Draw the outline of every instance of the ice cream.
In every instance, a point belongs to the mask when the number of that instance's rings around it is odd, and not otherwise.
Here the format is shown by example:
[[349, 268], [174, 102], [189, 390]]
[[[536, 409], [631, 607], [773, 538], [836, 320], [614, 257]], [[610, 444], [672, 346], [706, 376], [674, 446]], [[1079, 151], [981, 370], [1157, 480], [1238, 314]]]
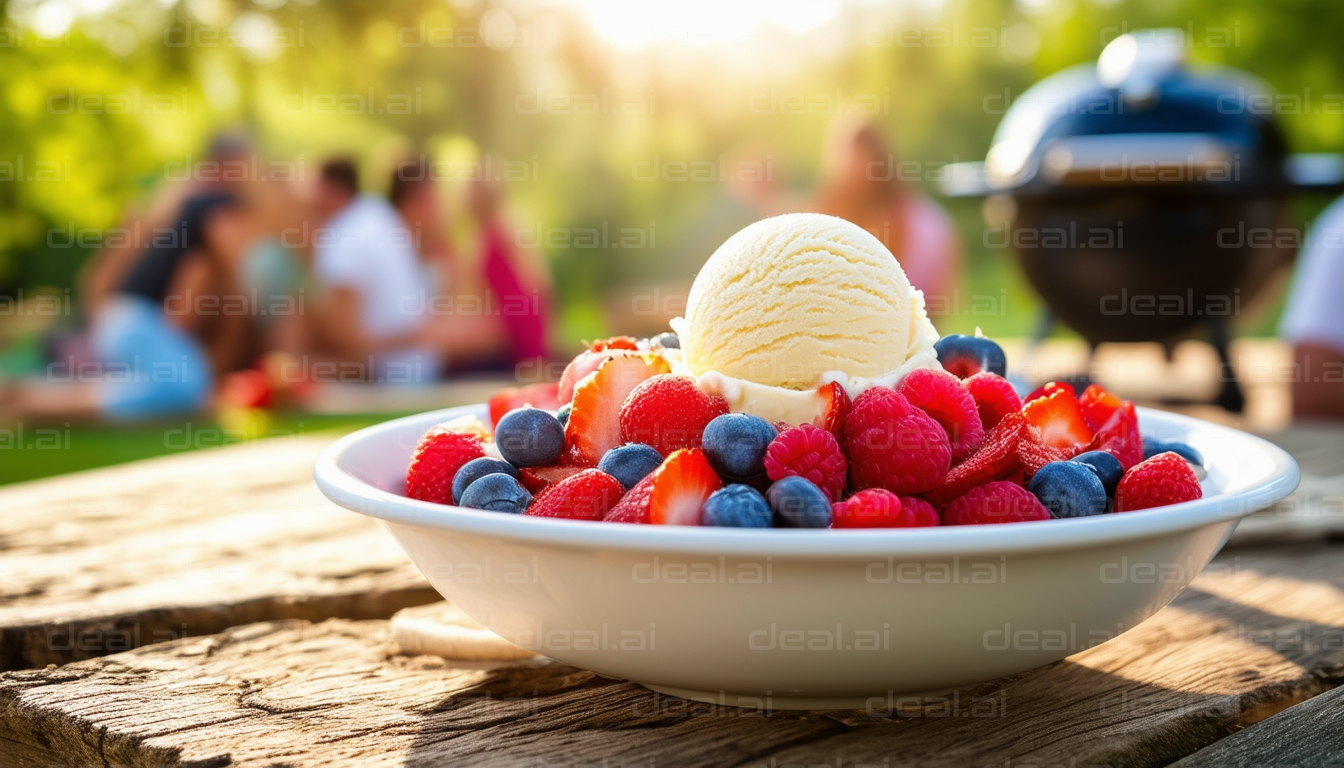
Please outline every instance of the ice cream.
[[681, 342], [680, 364], [706, 389], [725, 396], [734, 409], [797, 422], [797, 417], [815, 405], [815, 389], [826, 382], [837, 381], [853, 396], [875, 384], [891, 386], [916, 367], [939, 367], [933, 347], [939, 336], [926, 314], [922, 292], [913, 288], [896, 259], [876, 237], [849, 221], [821, 214], [802, 213], [779, 216], [752, 224], [731, 237], [712, 255], [697, 276], [688, 297], [685, 317], [672, 321]]

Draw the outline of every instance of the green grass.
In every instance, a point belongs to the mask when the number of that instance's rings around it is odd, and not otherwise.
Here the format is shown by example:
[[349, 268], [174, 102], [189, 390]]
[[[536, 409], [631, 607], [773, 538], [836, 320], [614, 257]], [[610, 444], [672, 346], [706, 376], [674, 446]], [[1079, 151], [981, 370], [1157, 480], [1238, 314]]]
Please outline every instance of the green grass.
[[[211, 417], [196, 420], [130, 425], [28, 425], [0, 428], [0, 485], [140, 460], [160, 456], [247, 442], [242, 430], [223, 426]], [[402, 414], [364, 414], [333, 416], [279, 413], [273, 415], [270, 425], [262, 431], [263, 436], [287, 436], [326, 432], [346, 433]]]

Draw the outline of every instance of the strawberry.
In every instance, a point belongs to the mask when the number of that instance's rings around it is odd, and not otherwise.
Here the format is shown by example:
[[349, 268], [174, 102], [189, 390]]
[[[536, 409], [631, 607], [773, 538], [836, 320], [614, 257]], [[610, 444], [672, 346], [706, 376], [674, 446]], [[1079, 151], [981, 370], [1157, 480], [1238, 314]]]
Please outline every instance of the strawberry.
[[528, 406], [553, 411], [560, 407], [561, 402], [558, 396], [558, 384], [551, 382], [543, 382], [529, 385], [520, 388], [510, 387], [499, 390], [489, 401], [489, 413], [492, 426], [496, 426], [501, 418], [511, 410]]
[[570, 414], [566, 427], [566, 440], [578, 458], [590, 465], [595, 465], [607, 450], [622, 444], [620, 418], [621, 408], [628, 394], [642, 382], [658, 373], [658, 367], [641, 355], [610, 357], [594, 372], [587, 376], [576, 386]]
[[705, 428], [712, 419], [728, 412], [728, 403], [722, 397], [706, 394], [697, 387], [694, 379], [687, 376], [660, 374], [641, 382], [629, 394], [619, 411], [619, 433], [623, 442], [643, 443], [654, 447], [665, 457], [682, 448], [700, 448]]
[[1046, 395], [1027, 402], [1022, 411], [1028, 422], [1040, 430], [1042, 440], [1047, 446], [1074, 451], [1090, 443], [1095, 435], [1085, 422], [1079, 403], [1068, 389], [1057, 388]]
[[646, 523], [672, 525], [699, 525], [702, 505], [709, 495], [722, 486], [722, 482], [700, 449], [681, 449], [672, 453], [659, 468], [644, 478], [621, 499], [604, 519], [611, 522]]
[[1114, 508], [1116, 512], [1135, 511], [1184, 502], [1202, 498], [1202, 489], [1189, 462], [1174, 452], [1164, 452], [1140, 463], [1128, 470], [1116, 488]]
[[1106, 423], [1121, 404], [1122, 400], [1095, 383], [1086, 388], [1079, 401], [1085, 422], [1094, 432], [1100, 430]]
[[579, 471], [550, 487], [536, 498], [525, 514], [533, 516], [566, 518], [580, 520], [601, 520], [622, 496], [623, 488], [615, 478], [597, 469], [587, 469]]
[[1127, 470], [1143, 461], [1143, 445], [1137, 416], [1133, 402], [1125, 400], [1121, 402], [1106, 422], [1097, 432], [1091, 443], [1085, 450], [1103, 450], [1115, 456], [1120, 462], [1123, 468]]
[[974, 400], [984, 429], [990, 430], [997, 425], [1004, 415], [1022, 410], [1022, 401], [1012, 386], [1006, 379], [991, 372], [983, 371], [964, 380], [963, 384]]
[[474, 435], [453, 431], [440, 424], [430, 429], [420, 440], [415, 449], [407, 471], [406, 484], [406, 494], [409, 498], [443, 504], [453, 504], [452, 481], [458, 470], [470, 460], [484, 456], [481, 439]]
[[1025, 398], [1023, 398], [1023, 403], [1028, 403], [1036, 399], [1050, 395], [1057, 391], [1065, 391], [1072, 397], [1076, 397], [1076, 388], [1067, 382], [1050, 381], [1033, 391]]
[[1030, 424], [1022, 431], [1016, 450], [1017, 457], [1022, 469], [1021, 479], [1029, 480], [1046, 464], [1056, 461], [1066, 461], [1077, 453], [1076, 449], [1054, 447], [1046, 444], [1040, 430]]
[[1021, 477], [1022, 463], [1018, 453], [1018, 447], [1030, 426], [1020, 411], [1006, 414], [985, 438], [979, 449], [963, 462], [949, 471], [941, 485], [924, 496], [936, 506], [943, 507], [976, 487], [992, 481], [1008, 479], [1014, 476]]

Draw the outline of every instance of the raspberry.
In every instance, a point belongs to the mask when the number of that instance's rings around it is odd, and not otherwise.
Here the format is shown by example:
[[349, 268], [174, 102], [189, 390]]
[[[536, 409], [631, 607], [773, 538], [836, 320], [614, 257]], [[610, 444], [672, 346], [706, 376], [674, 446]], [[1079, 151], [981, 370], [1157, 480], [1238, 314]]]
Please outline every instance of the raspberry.
[[[938, 515], [928, 503], [911, 497], [899, 497], [885, 489], [875, 488], [859, 491], [845, 501], [832, 505], [832, 528], [902, 528], [935, 526], [940, 524]], [[905, 505], [907, 501], [914, 502], [909, 506]]]
[[700, 448], [705, 427], [716, 417], [728, 412], [728, 404], [723, 398], [706, 394], [697, 387], [694, 379], [687, 376], [665, 374], [653, 376], [643, 381], [629, 393], [620, 409], [620, 432], [622, 441], [649, 444], [658, 450], [665, 457], [680, 448]]
[[943, 521], [945, 525], [963, 525], [1009, 523], [1043, 520], [1051, 518], [1049, 512], [1033, 494], [1015, 483], [1003, 481], [995, 481], [973, 489], [951, 503], [944, 512]]
[[845, 452], [848, 457], [851, 481], [858, 488], [885, 488], [899, 495], [916, 495], [938, 487], [947, 475], [951, 460], [951, 449], [947, 434], [935, 420], [910, 404], [903, 395], [886, 387], [872, 387], [855, 398], [845, 421]]
[[1202, 498], [1202, 489], [1190, 464], [1178, 454], [1170, 451], [1155, 456], [1135, 466], [1126, 472], [1116, 489], [1114, 508], [1116, 512], [1134, 511], [1184, 502]]
[[896, 390], [913, 405], [926, 413], [941, 425], [947, 434], [951, 445], [952, 462], [958, 463], [971, 453], [984, 438], [984, 430], [974, 399], [965, 389], [958, 378], [944, 371], [928, 369], [915, 369], [904, 378]]
[[429, 430], [418, 443], [407, 471], [406, 494], [409, 498], [443, 504], [453, 504], [452, 481], [458, 470], [470, 460], [484, 456], [481, 439], [473, 435], [450, 431], [442, 425], [437, 425]]
[[1003, 480], [1021, 476], [1022, 464], [1017, 451], [1024, 433], [1030, 428], [1020, 411], [1006, 414], [988, 434], [978, 450], [947, 474], [943, 484], [925, 496], [936, 506], [944, 507], [973, 488], [995, 480]]
[[974, 375], [964, 381], [963, 385], [974, 400], [984, 429], [992, 430], [1006, 414], [1019, 411], [1023, 408], [1021, 399], [1008, 381], [1000, 376], [986, 371]]
[[819, 487], [833, 503], [843, 496], [846, 485], [846, 461], [839, 444], [830, 431], [808, 424], [783, 430], [768, 446], [764, 460], [767, 476], [773, 481], [796, 475], [809, 480]]
[[904, 512], [912, 516], [915, 521], [911, 527], [927, 527], [938, 526], [942, 524], [939, 513], [934, 506], [927, 501], [916, 497], [902, 496], [901, 501]]
[[615, 478], [597, 469], [586, 469], [556, 483], [535, 499], [525, 514], [535, 516], [564, 518], [582, 520], [601, 520], [621, 497], [624, 490]]

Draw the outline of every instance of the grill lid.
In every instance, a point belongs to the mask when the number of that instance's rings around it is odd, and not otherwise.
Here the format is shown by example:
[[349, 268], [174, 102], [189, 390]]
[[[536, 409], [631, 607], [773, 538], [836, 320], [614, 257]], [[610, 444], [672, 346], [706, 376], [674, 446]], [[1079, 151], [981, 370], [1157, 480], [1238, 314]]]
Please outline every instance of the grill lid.
[[1218, 193], [1254, 192], [1258, 194], [1344, 190], [1344, 158], [1331, 155], [1288, 156], [1283, 135], [1263, 105], [1273, 103], [1273, 92], [1259, 80], [1232, 68], [1191, 66], [1187, 59], [1188, 46], [1180, 29], [1137, 31], [1117, 38], [1104, 49], [1096, 65], [1079, 65], [1046, 78], [1023, 93], [1007, 111], [996, 132], [985, 163], [959, 163], [946, 167], [942, 190], [951, 197], [1009, 193], [1020, 196], [1051, 195], [1082, 190], [1155, 185], [1216, 186]]

